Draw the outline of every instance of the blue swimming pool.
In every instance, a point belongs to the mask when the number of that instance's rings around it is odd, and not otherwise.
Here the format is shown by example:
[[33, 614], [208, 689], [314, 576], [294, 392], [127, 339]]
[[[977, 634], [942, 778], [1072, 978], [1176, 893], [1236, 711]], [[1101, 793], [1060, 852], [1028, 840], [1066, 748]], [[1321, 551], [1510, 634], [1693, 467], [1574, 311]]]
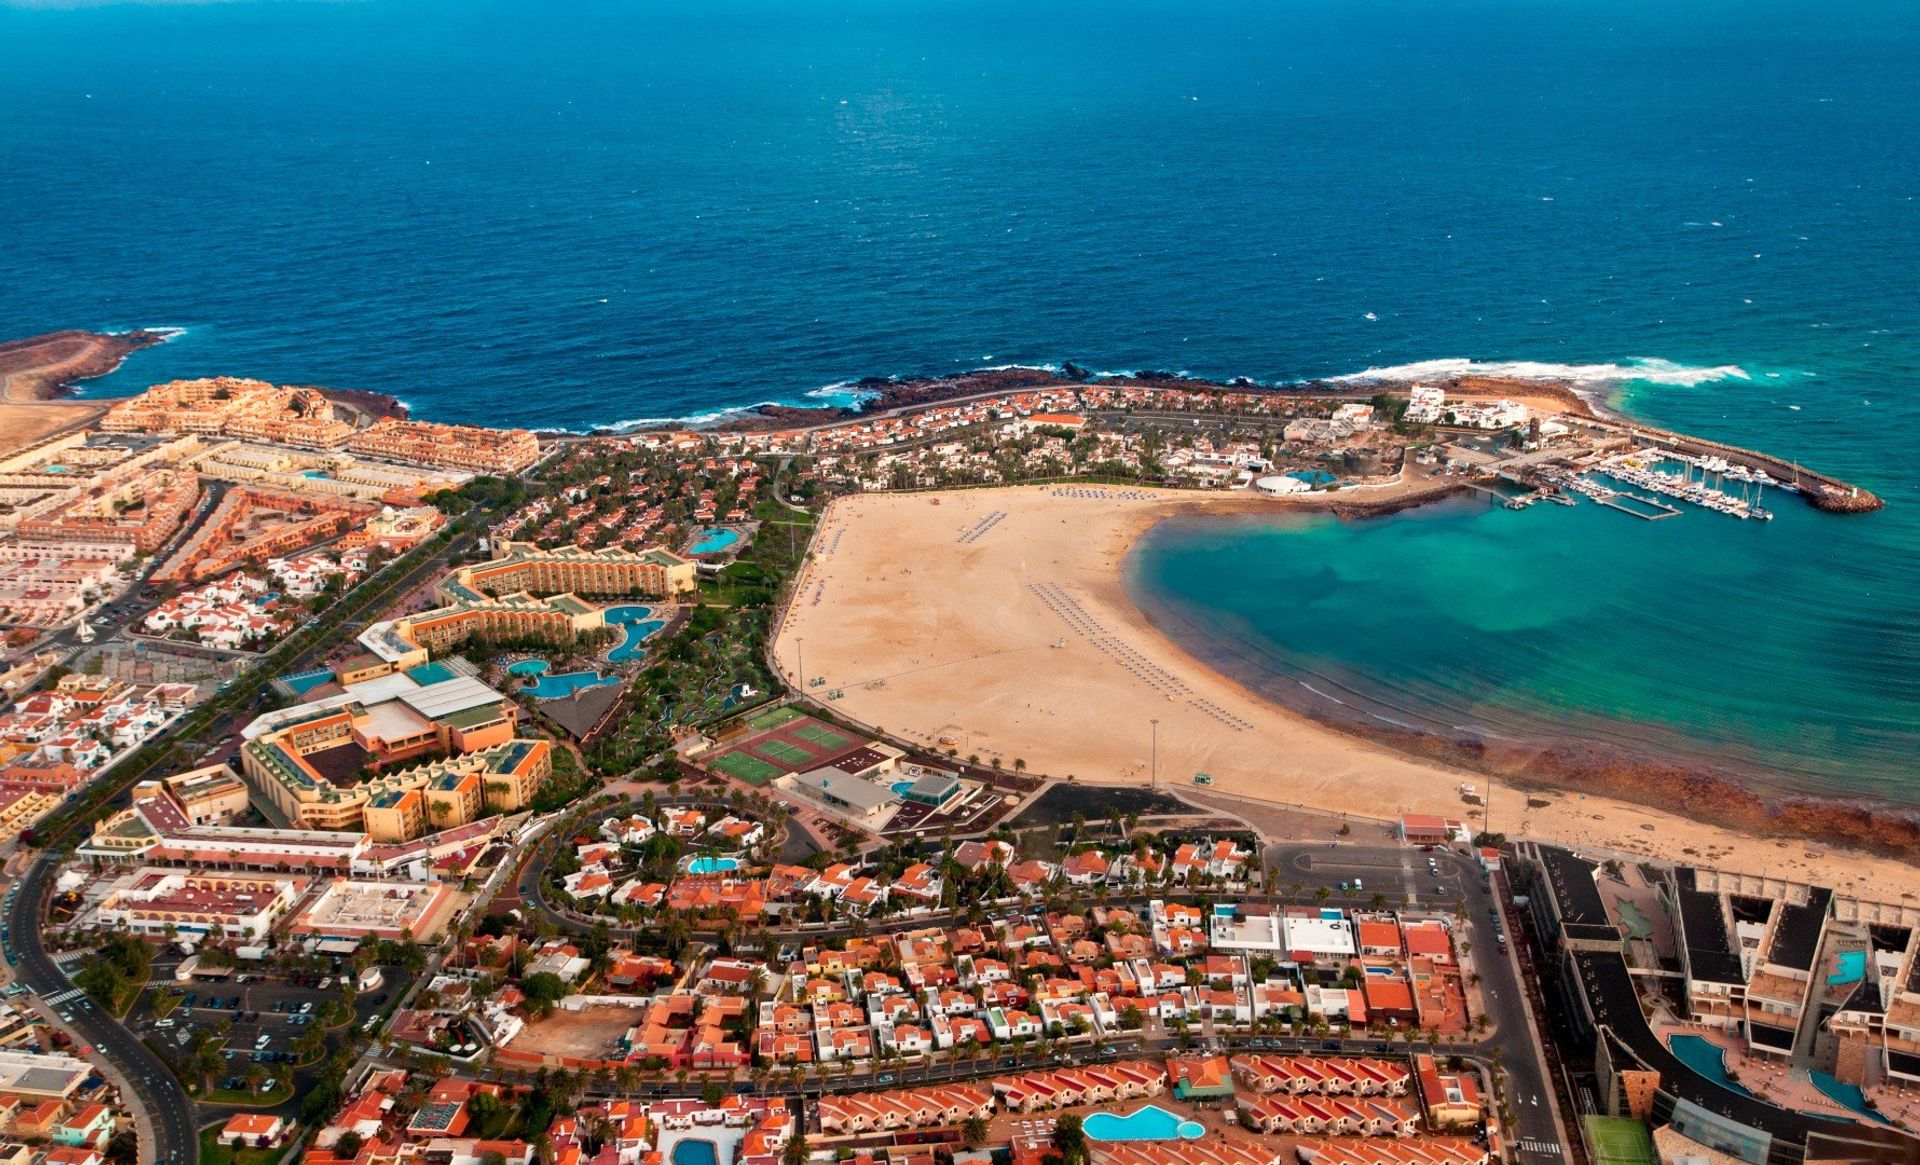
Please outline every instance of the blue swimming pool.
[[622, 633], [621, 641], [608, 653], [608, 660], [617, 663], [629, 662], [643, 654], [642, 644], [665, 625], [665, 620], [652, 618], [652, 608], [636, 605], [627, 605], [609, 608], [603, 613], [607, 623], [620, 626]]
[[1204, 1135], [1204, 1126], [1156, 1106], [1148, 1105], [1124, 1117], [1102, 1112], [1090, 1115], [1083, 1120], [1083, 1132], [1088, 1139], [1106, 1142], [1188, 1140], [1198, 1139]]
[[889, 786], [891, 792], [897, 796], [904, 796], [913, 786], [915, 782], [911, 780], [895, 781]]
[[1828, 1073], [1813, 1070], [1810, 1074], [1812, 1083], [1822, 1093], [1844, 1107], [1871, 1120], [1881, 1123], [1891, 1123], [1887, 1119], [1867, 1106], [1864, 1092], [1856, 1085], [1844, 1084]]
[[278, 677], [297, 695], [304, 695], [310, 690], [332, 680], [333, 676], [331, 670], [322, 668]]
[[1705, 1078], [1743, 1096], [1754, 1096], [1752, 1092], [1728, 1078], [1725, 1066], [1725, 1053], [1721, 1047], [1699, 1036], [1688, 1034], [1673, 1034], [1668, 1040], [1670, 1050], [1686, 1065]]
[[1849, 951], [1839, 953], [1836, 958], [1834, 972], [1828, 976], [1827, 983], [1837, 986], [1860, 982], [1865, 977], [1867, 966], [1867, 953], [1863, 951]]
[[1323, 486], [1331, 484], [1337, 480], [1334, 475], [1322, 470], [1297, 470], [1288, 472], [1286, 476], [1305, 483], [1311, 486]]
[[671, 1160], [674, 1165], [719, 1165], [718, 1149], [714, 1141], [698, 1138], [684, 1138], [675, 1143], [671, 1151]]
[[549, 662], [543, 659], [532, 658], [518, 661], [509, 665], [506, 670], [510, 674], [518, 676], [535, 676], [547, 672], [550, 668]]
[[687, 864], [687, 873], [695, 875], [701, 875], [731, 872], [739, 869], [740, 863], [737, 859], [728, 857], [715, 857], [703, 855], [694, 858]]
[[542, 675], [524, 690], [538, 699], [554, 699], [568, 696], [590, 687], [620, 683], [618, 677], [603, 676], [597, 672], [584, 671], [555, 675]]
[[739, 531], [728, 528], [713, 528], [702, 531], [699, 539], [689, 547], [688, 553], [696, 556], [723, 552], [735, 546], [741, 539]]

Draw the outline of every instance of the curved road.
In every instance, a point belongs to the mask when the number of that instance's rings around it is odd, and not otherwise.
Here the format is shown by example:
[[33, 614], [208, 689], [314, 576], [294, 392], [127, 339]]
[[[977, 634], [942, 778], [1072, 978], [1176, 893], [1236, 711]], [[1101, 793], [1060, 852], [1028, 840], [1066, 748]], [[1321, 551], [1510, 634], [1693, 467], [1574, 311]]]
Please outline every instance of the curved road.
[[[162, 1061], [123, 1025], [83, 995], [50, 1006], [55, 1012], [73, 1017], [62, 1024], [81, 1042], [91, 1045], [97, 1055], [108, 1060], [132, 1089], [151, 1122], [155, 1144], [142, 1144], [141, 1161], [164, 1165], [197, 1165], [199, 1157], [198, 1131], [191, 1104], [183, 1088]], [[41, 936], [41, 910], [56, 863], [49, 856], [39, 857], [16, 884], [18, 891], [6, 913], [9, 949], [19, 960], [14, 970], [18, 979], [44, 1001], [73, 989], [70, 980], [48, 955]]]

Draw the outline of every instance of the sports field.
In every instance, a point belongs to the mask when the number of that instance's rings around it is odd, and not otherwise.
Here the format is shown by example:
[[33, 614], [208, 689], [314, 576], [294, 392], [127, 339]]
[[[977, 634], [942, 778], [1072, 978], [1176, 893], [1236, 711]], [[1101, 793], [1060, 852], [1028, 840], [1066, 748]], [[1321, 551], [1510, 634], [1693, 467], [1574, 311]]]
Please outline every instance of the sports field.
[[821, 766], [858, 748], [863, 742], [812, 717], [794, 706], [783, 706], [747, 718], [749, 733], [704, 762], [711, 768], [736, 779], [760, 786], [786, 773], [804, 771]]
[[748, 723], [755, 732], [765, 732], [804, 717], [804, 712], [791, 705], [785, 705], [748, 717]]
[[1629, 1117], [1605, 1117], [1589, 1115], [1585, 1119], [1589, 1142], [1593, 1147], [1595, 1165], [1651, 1165], [1655, 1160], [1653, 1146], [1645, 1125], [1639, 1120]]

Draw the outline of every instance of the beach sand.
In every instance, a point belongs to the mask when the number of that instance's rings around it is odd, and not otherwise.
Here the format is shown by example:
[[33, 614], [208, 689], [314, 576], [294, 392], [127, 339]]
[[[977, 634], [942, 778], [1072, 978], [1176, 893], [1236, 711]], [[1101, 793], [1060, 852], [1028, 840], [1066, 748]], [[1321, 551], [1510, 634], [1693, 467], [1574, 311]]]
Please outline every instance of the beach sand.
[[[1140, 533], [1172, 514], [1281, 509], [1292, 503], [1249, 496], [1099, 487], [1041, 486], [928, 494], [861, 495], [830, 505], [774, 650], [782, 671], [827, 681], [805, 689], [841, 714], [921, 746], [1026, 764], [1027, 771], [1089, 783], [1148, 784], [1153, 719], [1158, 719], [1158, 774], [1162, 787], [1191, 789], [1194, 773], [1208, 773], [1219, 793], [1376, 818], [1421, 811], [1477, 822], [1479, 809], [1460, 796], [1463, 782], [1489, 792], [1485, 776], [1409, 757], [1312, 722], [1244, 689], [1195, 660], [1155, 629], [1123, 592], [1121, 560]], [[1756, 837], [1629, 803], [1573, 793], [1525, 793], [1502, 784], [1493, 796], [1494, 827], [1510, 836], [1556, 841], [1598, 856], [1613, 852], [1815, 882], [1869, 899], [1912, 903], [1920, 893], [1920, 873], [1897, 861], [1804, 840]]]

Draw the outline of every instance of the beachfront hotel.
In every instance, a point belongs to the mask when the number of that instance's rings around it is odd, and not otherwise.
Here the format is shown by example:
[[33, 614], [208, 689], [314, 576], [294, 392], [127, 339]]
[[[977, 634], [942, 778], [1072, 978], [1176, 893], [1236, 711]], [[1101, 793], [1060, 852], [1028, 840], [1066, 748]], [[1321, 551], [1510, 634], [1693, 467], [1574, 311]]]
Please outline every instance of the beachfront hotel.
[[540, 459], [538, 440], [530, 431], [521, 429], [505, 430], [411, 421], [384, 419], [348, 439], [347, 448], [352, 452], [394, 460], [494, 474], [521, 473]]
[[217, 377], [174, 381], [153, 386], [144, 393], [115, 404], [99, 424], [104, 431], [119, 433], [191, 433], [270, 441], [310, 449], [338, 449], [354, 434], [353, 424], [337, 419], [333, 403], [318, 389], [275, 386], [267, 382], [247, 378]]
[[494, 561], [458, 569], [439, 584], [441, 597], [450, 601], [516, 593], [614, 595], [665, 598], [695, 590], [695, 563], [660, 547], [632, 552], [612, 547], [590, 550], [568, 546], [546, 551], [528, 543], [503, 542], [496, 547]]
[[457, 568], [435, 586], [442, 607], [373, 624], [358, 638], [371, 654], [394, 668], [412, 668], [446, 653], [469, 638], [537, 639], [562, 645], [607, 626], [604, 612], [577, 597], [577, 593], [670, 599], [695, 589], [695, 563], [657, 546], [636, 552], [611, 547], [593, 551], [567, 547], [548, 551], [524, 543], [497, 543], [493, 561]]

